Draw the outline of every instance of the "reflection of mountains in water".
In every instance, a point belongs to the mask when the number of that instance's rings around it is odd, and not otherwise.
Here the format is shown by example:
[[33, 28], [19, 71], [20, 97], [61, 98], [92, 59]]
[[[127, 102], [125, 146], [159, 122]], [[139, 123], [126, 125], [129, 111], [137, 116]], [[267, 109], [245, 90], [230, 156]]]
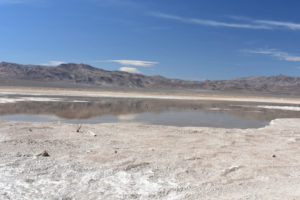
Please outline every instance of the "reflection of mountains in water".
[[48, 114], [55, 115], [61, 118], [70, 119], [85, 119], [97, 116], [109, 115], [113, 115], [117, 116], [143, 113], [147, 112], [156, 113], [171, 111], [181, 111], [186, 110], [201, 111], [209, 113], [223, 113], [247, 119], [269, 121], [278, 118], [288, 118], [299, 117], [299, 112], [294, 111], [274, 110], [259, 108], [255, 106], [262, 104], [252, 103], [225, 102], [209, 101], [191, 101], [169, 100], [121, 99], [114, 99], [106, 98], [108, 99], [94, 100], [87, 102], [78, 102], [74, 103], [68, 102], [20, 102], [16, 103], [0, 104], [0, 115], [25, 114]]

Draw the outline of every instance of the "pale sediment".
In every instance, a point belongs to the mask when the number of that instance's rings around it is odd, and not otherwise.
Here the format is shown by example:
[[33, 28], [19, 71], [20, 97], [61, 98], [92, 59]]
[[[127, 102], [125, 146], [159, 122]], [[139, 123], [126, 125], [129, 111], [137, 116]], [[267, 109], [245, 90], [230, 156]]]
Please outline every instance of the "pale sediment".
[[[160, 126], [137, 124], [105, 124], [83, 125], [77, 133], [78, 126], [69, 124], [47, 123], [0, 122], [0, 199], [127, 199], [272, 199], [296, 199], [300, 197], [300, 119], [279, 119], [271, 122], [269, 126], [259, 129], [227, 129]], [[36, 156], [45, 149], [50, 157]]]
[[[172, 93], [169, 94], [165, 93], [135, 92], [107, 91], [89, 90], [90, 91], [81, 90], [59, 89], [55, 89], [25, 88], [0, 88], [0, 95], [23, 95], [38, 96], [42, 101], [46, 98], [42, 98], [42, 96], [50, 96], [79, 97], [77, 96], [104, 98], [131, 98], [146, 99], [185, 100], [194, 100], [199, 101], [204, 100], [219, 101], [242, 102], [256, 102], [267, 103], [290, 104], [300, 104], [300, 98], [277, 97], [257, 96], [251, 96], [247, 95], [243, 96], [238, 96], [229, 94], [219, 95], [215, 95], [203, 93], [197, 94], [188, 94], [180, 93], [176, 94]], [[32, 101], [38, 101], [38, 98], [32, 97], [31, 98]], [[54, 101], [59, 101], [59, 99], [55, 99]], [[28, 101], [31, 99], [27, 99]]]

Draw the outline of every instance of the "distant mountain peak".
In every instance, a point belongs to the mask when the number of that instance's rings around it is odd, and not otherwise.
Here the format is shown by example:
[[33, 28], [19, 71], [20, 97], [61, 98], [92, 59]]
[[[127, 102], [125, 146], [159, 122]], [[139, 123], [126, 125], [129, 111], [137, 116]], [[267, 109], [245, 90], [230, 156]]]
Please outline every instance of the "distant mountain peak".
[[292, 77], [281, 74], [274, 76], [255, 76], [230, 80], [218, 80], [214, 81], [210, 80], [200, 81], [188, 81], [177, 79], [170, 79], [160, 76], [147, 76], [140, 74], [132, 74], [120, 71], [108, 71], [85, 64], [68, 63], [53, 67], [37, 65], [22, 65], [14, 63], [2, 62], [0, 64], [0, 85], [15, 85], [24, 86], [25, 82], [29, 86], [66, 87], [74, 87], [113, 88], [138, 88], [155, 90], [154, 89], [173, 89], [180, 90], [182, 89], [197, 90], [230, 91], [245, 92], [256, 92], [288, 94], [296, 94], [300, 95], [300, 77]]
[[59, 65], [58, 64], [57, 68], [72, 69], [86, 69], [91, 70], [98, 69], [91, 66], [86, 64], [82, 64], [81, 62], [81, 64], [71, 63], [64, 63]]
[[278, 77], [283, 78], [290, 77], [283, 74], [279, 74], [279, 75], [276, 76]]

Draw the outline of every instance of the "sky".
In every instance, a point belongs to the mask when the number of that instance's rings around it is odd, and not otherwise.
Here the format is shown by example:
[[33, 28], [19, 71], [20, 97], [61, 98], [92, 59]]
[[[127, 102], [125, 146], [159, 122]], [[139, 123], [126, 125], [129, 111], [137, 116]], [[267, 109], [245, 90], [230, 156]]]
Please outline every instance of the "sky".
[[170, 0], [0, 0], [0, 61], [11, 62], [23, 64], [38, 64], [55, 66], [64, 63], [83, 63], [108, 70], [118, 70], [149, 75], [160, 75], [171, 78], [177, 78], [189, 80], [220, 80], [252, 76], [268, 76], [282, 74], [293, 76], [300, 76], [300, 1], [292, 0]]

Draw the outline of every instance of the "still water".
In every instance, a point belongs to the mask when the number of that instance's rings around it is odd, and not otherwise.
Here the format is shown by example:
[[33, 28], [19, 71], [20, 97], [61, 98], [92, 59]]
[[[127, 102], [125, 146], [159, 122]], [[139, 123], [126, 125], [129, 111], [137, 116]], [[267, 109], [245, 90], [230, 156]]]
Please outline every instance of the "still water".
[[46, 97], [14, 96], [2, 96], [0, 99], [0, 120], [22, 121], [35, 122], [52, 122], [83, 123], [101, 123], [124, 122], [134, 122], [161, 125], [184, 126], [218, 127], [223, 128], [256, 128], [263, 127], [268, 124], [271, 120], [278, 118], [300, 118], [300, 105], [276, 104], [257, 103], [235, 102], [183, 100], [132, 99], [119, 98], [65, 97]]

